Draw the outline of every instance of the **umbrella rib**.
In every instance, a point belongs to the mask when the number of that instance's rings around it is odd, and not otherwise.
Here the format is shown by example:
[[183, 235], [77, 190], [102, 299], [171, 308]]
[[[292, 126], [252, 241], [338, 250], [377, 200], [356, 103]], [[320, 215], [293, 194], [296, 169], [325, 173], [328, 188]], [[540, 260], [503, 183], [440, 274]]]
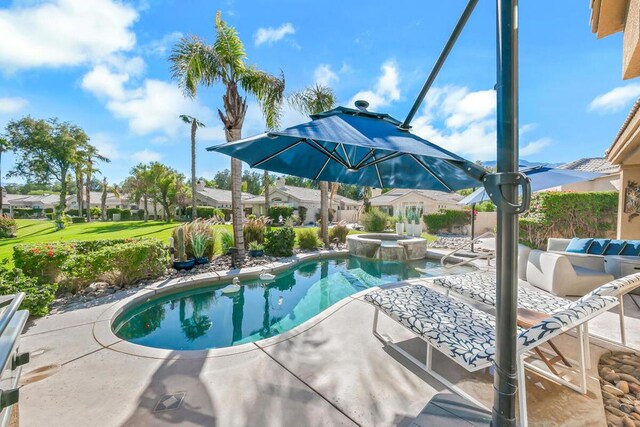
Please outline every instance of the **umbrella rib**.
[[349, 165], [346, 164], [344, 160], [335, 155], [324, 147], [316, 142], [316, 141], [312, 139], [309, 139], [305, 140], [311, 147], [319, 151], [332, 159], [343, 166], [349, 169]]
[[[331, 159], [329, 156], [326, 160], [319, 172], [316, 174], [315, 179], [316, 180], [318, 180], [319, 177], [322, 173], [328, 164]], [[337, 145], [332, 151], [332, 153], [336, 151]]]
[[445, 187], [448, 191], [453, 192], [454, 190], [450, 187], [439, 177], [425, 164], [414, 155], [410, 153], [410, 157], [414, 159], [417, 163], [433, 176], [437, 181]]
[[266, 162], [278, 156], [288, 150], [296, 146], [304, 141], [304, 140], [301, 139], [288, 146], [283, 148], [263, 159], [255, 163], [251, 164], [251, 167], [257, 167]]
[[384, 161], [397, 157], [404, 155], [406, 153], [395, 152], [390, 154], [389, 154], [377, 159], [374, 156], [374, 160], [361, 166], [361, 168], [373, 166]]
[[345, 156], [346, 161], [348, 165], [349, 170], [350, 169], [352, 168], [350, 160], [348, 155], [344, 146], [344, 144], [338, 144], [340, 145]]
[[367, 161], [375, 153], [375, 149], [373, 148], [372, 147], [367, 155], [366, 155], [356, 164], [354, 168], [357, 169], [359, 169], [363, 163]]
[[375, 169], [377, 174], [381, 189], [384, 188], [383, 182], [382, 179], [378, 166], [377, 162], [376, 164], [374, 164]]

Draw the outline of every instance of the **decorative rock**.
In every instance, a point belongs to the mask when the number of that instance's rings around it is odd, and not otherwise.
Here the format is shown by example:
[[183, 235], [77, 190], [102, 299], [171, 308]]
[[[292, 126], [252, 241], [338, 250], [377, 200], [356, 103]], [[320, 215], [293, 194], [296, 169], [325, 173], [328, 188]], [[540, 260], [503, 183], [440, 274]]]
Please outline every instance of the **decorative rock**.
[[624, 373], [619, 373], [620, 379], [624, 380], [630, 383], [634, 383], [640, 385], [640, 380], [638, 380], [635, 376]]
[[634, 366], [626, 364], [625, 364], [621, 366], [620, 366], [619, 370], [625, 373], [629, 373], [633, 372], [636, 368]]
[[116, 291], [117, 290], [113, 288], [109, 288], [105, 290], [105, 293], [110, 294], [114, 294]]
[[602, 393], [603, 399], [608, 400], [608, 399], [612, 399], [617, 400], [617, 398], [614, 394], [610, 393], [603, 388]]
[[618, 409], [619, 409], [624, 412], [628, 414], [632, 413], [634, 409], [633, 407], [625, 404], [621, 404]]
[[622, 411], [614, 407], [610, 406], [605, 406], [605, 410], [606, 410], [615, 415], [621, 417], [625, 417], [625, 413]]
[[622, 420], [624, 427], [635, 427], [635, 423], [630, 418], [626, 417]]
[[623, 396], [625, 393], [621, 390], [620, 389], [615, 387], [608, 384], [605, 384], [602, 388], [602, 390], [612, 394], [615, 396]]
[[613, 382], [618, 381], [621, 379], [620, 375], [612, 371], [603, 376], [603, 377], [606, 381]]
[[632, 412], [630, 415], [637, 420], [640, 421], [640, 414], [636, 412]]
[[616, 387], [619, 389], [625, 394], [629, 393], [629, 386], [628, 382], [624, 381], [619, 381], [616, 383]]

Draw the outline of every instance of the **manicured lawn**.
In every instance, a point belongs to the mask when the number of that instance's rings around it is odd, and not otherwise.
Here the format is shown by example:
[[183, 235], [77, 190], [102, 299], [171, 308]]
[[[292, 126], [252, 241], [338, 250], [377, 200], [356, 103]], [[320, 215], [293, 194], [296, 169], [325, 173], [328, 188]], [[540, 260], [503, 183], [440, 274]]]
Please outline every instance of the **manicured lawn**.
[[[170, 224], [158, 221], [150, 221], [146, 223], [142, 221], [102, 222], [98, 221], [89, 223], [70, 224], [64, 230], [56, 231], [53, 221], [40, 220], [18, 219], [18, 237], [10, 239], [0, 239], [0, 260], [7, 259], [12, 263], [13, 246], [22, 243], [38, 243], [77, 240], [88, 240], [111, 239], [142, 237], [151, 237], [166, 241], [171, 236], [172, 230], [180, 223], [176, 222]], [[422, 237], [427, 238], [429, 242], [435, 240], [434, 236], [423, 233]], [[364, 232], [352, 230], [349, 234], [358, 234]], [[231, 225], [223, 226], [231, 232]], [[296, 228], [297, 232], [304, 228]]]

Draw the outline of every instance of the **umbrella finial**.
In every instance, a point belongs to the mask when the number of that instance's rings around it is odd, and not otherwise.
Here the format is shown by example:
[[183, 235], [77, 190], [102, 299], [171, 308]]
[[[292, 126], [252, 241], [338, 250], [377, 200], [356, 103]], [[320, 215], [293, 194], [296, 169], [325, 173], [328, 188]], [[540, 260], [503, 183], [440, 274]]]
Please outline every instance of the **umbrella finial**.
[[368, 102], [364, 100], [356, 100], [354, 103], [355, 107], [361, 111], [366, 112], [368, 111], [367, 108], [370, 105], [369, 102]]

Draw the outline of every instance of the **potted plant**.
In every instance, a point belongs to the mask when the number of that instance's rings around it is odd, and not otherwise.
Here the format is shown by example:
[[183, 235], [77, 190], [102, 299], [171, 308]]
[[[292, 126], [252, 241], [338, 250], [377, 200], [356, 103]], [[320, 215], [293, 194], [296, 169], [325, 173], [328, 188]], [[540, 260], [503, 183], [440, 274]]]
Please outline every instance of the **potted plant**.
[[420, 236], [422, 233], [422, 225], [419, 217], [416, 211], [411, 211], [406, 215], [411, 225], [409, 230], [407, 230], [407, 234], [416, 237]]
[[404, 234], [404, 220], [402, 216], [403, 215], [398, 215], [395, 219], [395, 226], [396, 234], [401, 236], [402, 235]]
[[256, 241], [253, 241], [249, 243], [249, 250], [248, 252], [250, 257], [260, 257], [264, 255], [264, 246]]
[[173, 267], [177, 270], [189, 270], [194, 267], [195, 263], [195, 258], [187, 259], [186, 251], [185, 246], [185, 226], [179, 226], [176, 231], [176, 238], [175, 242], [176, 246], [176, 251], [178, 259], [173, 261]]
[[213, 238], [211, 226], [211, 222], [198, 219], [188, 224], [183, 225], [188, 231], [188, 237], [193, 255], [195, 259], [195, 264], [200, 265], [207, 264], [209, 260], [207, 253], [213, 242]]

